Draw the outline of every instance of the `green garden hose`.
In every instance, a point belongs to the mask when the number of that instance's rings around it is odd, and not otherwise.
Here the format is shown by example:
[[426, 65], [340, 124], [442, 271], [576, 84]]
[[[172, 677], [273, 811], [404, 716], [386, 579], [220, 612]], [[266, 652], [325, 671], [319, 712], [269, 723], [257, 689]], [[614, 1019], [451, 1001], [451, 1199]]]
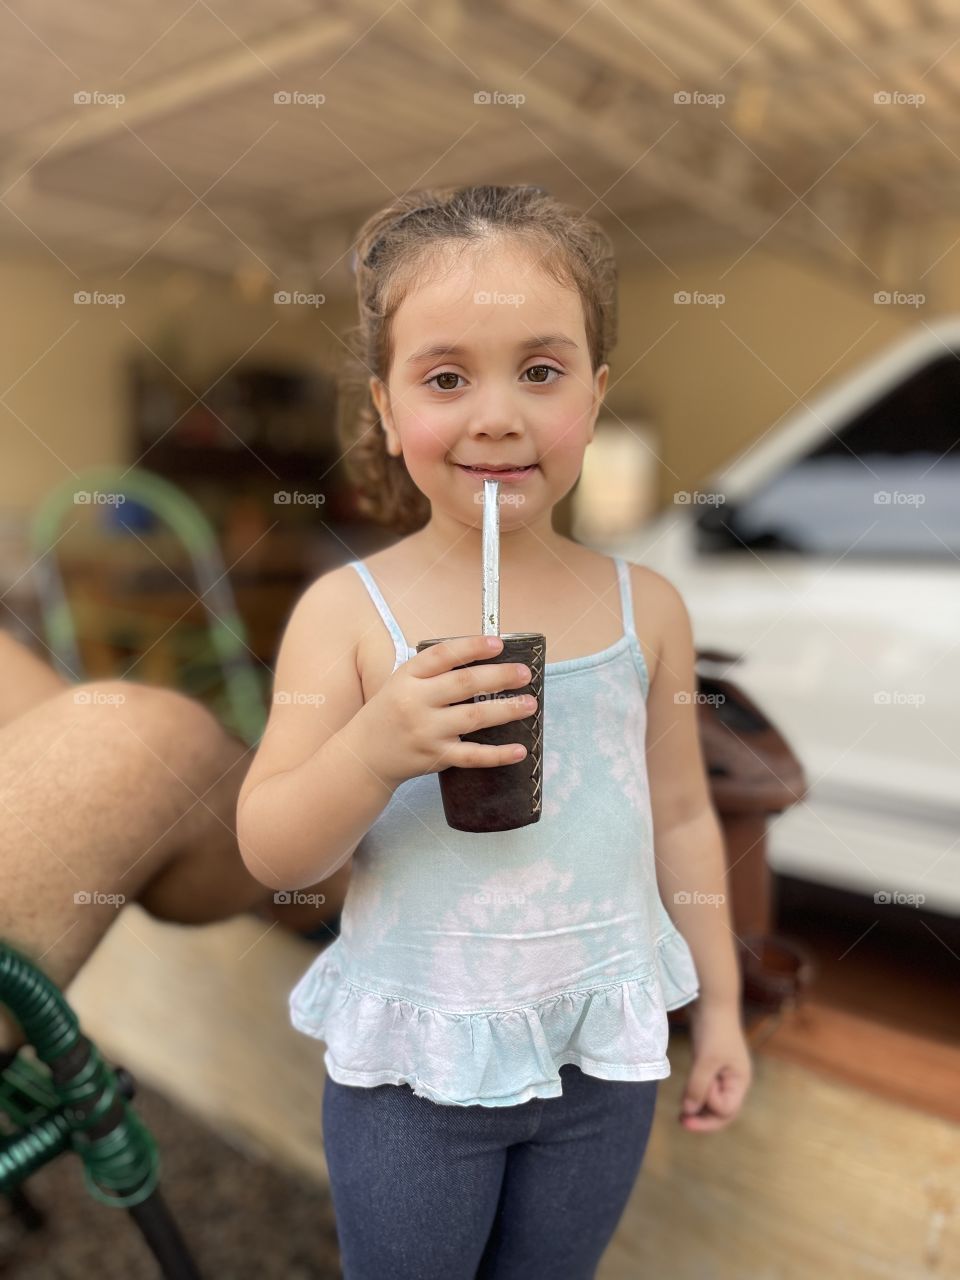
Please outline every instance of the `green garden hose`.
[[17, 1132], [0, 1139], [0, 1192], [18, 1186], [27, 1176], [70, 1147], [81, 1157], [87, 1189], [98, 1202], [117, 1208], [138, 1205], [153, 1193], [158, 1179], [159, 1157], [154, 1139], [125, 1099], [118, 1076], [103, 1060], [93, 1043], [82, 1034], [75, 1014], [53, 982], [14, 948], [0, 941], [0, 1002], [9, 1008], [49, 1076], [19, 1058], [0, 1075], [0, 1107], [21, 1126]]

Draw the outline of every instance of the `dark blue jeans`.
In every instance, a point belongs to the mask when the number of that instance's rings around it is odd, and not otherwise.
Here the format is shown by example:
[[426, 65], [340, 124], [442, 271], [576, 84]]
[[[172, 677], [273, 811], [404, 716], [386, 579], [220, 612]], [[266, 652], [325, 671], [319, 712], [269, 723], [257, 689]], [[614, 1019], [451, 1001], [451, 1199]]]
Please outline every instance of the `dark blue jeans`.
[[322, 1107], [324, 1140], [345, 1280], [589, 1280], [619, 1221], [642, 1164], [652, 1124], [659, 1081], [613, 1082], [591, 1077], [571, 1063], [560, 1067], [563, 1096], [504, 1107], [440, 1105], [415, 1094], [410, 1086], [349, 1087], [326, 1078]]

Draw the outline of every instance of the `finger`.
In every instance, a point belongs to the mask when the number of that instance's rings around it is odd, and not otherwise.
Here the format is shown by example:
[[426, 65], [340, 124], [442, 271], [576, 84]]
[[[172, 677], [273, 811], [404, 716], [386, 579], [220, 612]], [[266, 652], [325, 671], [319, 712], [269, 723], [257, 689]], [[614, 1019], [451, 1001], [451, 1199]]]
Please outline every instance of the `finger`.
[[682, 1125], [693, 1130], [712, 1131], [723, 1127], [735, 1118], [741, 1107], [745, 1090], [744, 1083], [737, 1077], [720, 1072], [711, 1080], [701, 1107], [697, 1112], [689, 1114], [682, 1112], [680, 1118]]
[[508, 690], [515, 691], [525, 688], [530, 693], [531, 672], [524, 664], [490, 662], [456, 669], [439, 674], [430, 681], [431, 702], [436, 706], [458, 706], [472, 702], [478, 702], [488, 697]]
[[502, 650], [503, 642], [501, 637], [477, 635], [476, 636], [456, 637], [427, 646], [413, 657], [407, 665], [412, 674], [426, 678], [447, 672], [466, 663], [480, 661], [493, 656]]
[[722, 1109], [737, 1109], [741, 1106], [749, 1088], [749, 1080], [740, 1075], [732, 1075], [724, 1078], [721, 1095], [723, 1104]]
[[735, 1116], [717, 1116], [710, 1114], [693, 1116], [684, 1116], [681, 1122], [683, 1127], [693, 1132], [713, 1132], [728, 1126]]
[[459, 742], [451, 746], [444, 757], [444, 768], [451, 765], [464, 768], [487, 768], [520, 763], [526, 756], [526, 748], [521, 744], [513, 742], [499, 746], [466, 742]]
[[525, 719], [533, 715], [536, 709], [536, 700], [531, 695], [497, 694], [450, 707], [438, 713], [443, 731], [451, 736], [460, 736], [498, 725], [506, 725], [513, 721]]
[[712, 1076], [694, 1071], [690, 1076], [684, 1091], [681, 1107], [681, 1115], [691, 1115], [701, 1110], [706, 1104], [707, 1092], [712, 1081]]
[[733, 1115], [740, 1105], [744, 1091], [736, 1081], [725, 1081], [718, 1079], [708, 1096], [708, 1107], [721, 1116]]

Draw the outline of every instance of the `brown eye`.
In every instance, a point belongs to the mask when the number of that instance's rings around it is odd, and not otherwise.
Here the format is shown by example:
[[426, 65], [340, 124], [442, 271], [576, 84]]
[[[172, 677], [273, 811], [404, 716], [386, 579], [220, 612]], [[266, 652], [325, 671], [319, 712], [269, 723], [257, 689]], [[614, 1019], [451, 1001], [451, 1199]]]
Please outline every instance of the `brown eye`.
[[[552, 366], [542, 365], [529, 367], [525, 372], [526, 374], [537, 373], [549, 374], [553, 373], [560, 377], [564, 376], [561, 371]], [[549, 385], [548, 379], [537, 377], [531, 380], [539, 385]]]
[[[439, 379], [444, 378], [453, 379], [455, 384], [460, 375], [450, 371], [444, 371], [426, 380], [428, 385], [435, 383], [439, 383]], [[443, 386], [438, 385], [436, 389], [441, 390], [454, 390], [458, 389], [456, 385], [451, 386], [447, 385]]]

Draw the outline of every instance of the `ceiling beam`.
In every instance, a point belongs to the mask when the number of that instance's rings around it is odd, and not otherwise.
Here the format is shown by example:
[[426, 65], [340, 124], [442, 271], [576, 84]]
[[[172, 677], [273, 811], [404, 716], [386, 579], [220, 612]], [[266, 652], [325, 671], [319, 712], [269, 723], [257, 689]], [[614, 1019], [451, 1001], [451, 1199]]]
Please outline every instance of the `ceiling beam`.
[[203, 270], [232, 272], [242, 265], [261, 265], [279, 280], [303, 274], [305, 254], [298, 252], [294, 242], [261, 224], [246, 211], [229, 211], [221, 215], [234, 232], [233, 236], [215, 218], [198, 216], [197, 210], [180, 219], [175, 211], [149, 213], [35, 188], [24, 190], [22, 183], [4, 201], [12, 216], [7, 229], [7, 237], [34, 239], [21, 224], [25, 222], [40, 243], [60, 254], [66, 244], [88, 244], [100, 250], [111, 250], [114, 271], [124, 272], [142, 257], [157, 258]]
[[270, 77], [276, 90], [286, 87], [275, 78], [280, 70], [316, 55], [339, 50], [357, 35], [355, 18], [329, 14], [275, 30], [262, 38], [242, 44], [233, 42], [230, 47], [131, 91], [120, 107], [82, 105], [17, 133], [15, 147], [0, 155], [0, 165], [9, 182], [49, 150], [52, 162], [135, 128], [193, 108], [200, 104]]
[[[747, 242], [765, 237], [792, 199], [786, 191], [779, 208], [767, 207], [753, 197], [741, 178], [741, 187], [734, 186], [721, 166], [723, 158], [711, 137], [714, 160], [704, 169], [703, 130], [685, 133], [682, 140], [671, 136], [672, 155], [653, 145], [658, 135], [646, 125], [651, 115], [643, 99], [644, 86], [638, 83], [635, 63], [624, 64], [625, 49], [610, 43], [601, 51], [609, 56], [594, 101], [587, 105], [572, 98], [529, 69], [529, 46], [521, 40], [508, 41], [502, 26], [496, 31], [497, 49], [490, 44], [490, 10], [484, 10], [481, 21], [473, 24], [460, 10], [461, 27], [456, 48], [463, 48], [463, 60], [477, 78], [477, 88], [498, 88], [505, 92], [525, 91], [527, 100], [519, 112], [519, 128], [528, 117], [539, 127], [563, 135], [570, 149], [585, 148], [605, 158], [622, 176], [619, 190], [651, 187], [691, 208], [699, 217], [723, 224]], [[799, 204], [776, 228], [777, 238], [819, 258], [835, 272], [839, 269], [861, 280], [866, 273], [856, 258], [825, 231], [818, 232]], [[551, 39], [579, 47], [578, 31], [587, 24], [561, 26], [557, 20], [564, 15], [534, 6], [527, 8], [518, 0], [497, 0], [497, 8], [523, 27], [532, 27]], [[409, 50], [423, 52], [423, 31], [391, 30], [391, 37], [410, 41]], [[524, 51], [523, 63], [505, 59], [501, 50], [506, 46]], [[597, 49], [590, 49], [591, 61], [599, 61]], [[656, 111], [662, 112], [663, 102], [655, 103]]]
[[[875, 239], [870, 210], [838, 226], [831, 224], [823, 212], [836, 206], [827, 190], [805, 198], [778, 221], [794, 200], [785, 183], [776, 181], [736, 137], [692, 113], [685, 122], [686, 157], [679, 160], [658, 150], [648, 154], [633, 172], [640, 178], [686, 205], [703, 218], [731, 229], [749, 241], [770, 235], [816, 258], [832, 272], [839, 270], [860, 285], [874, 280], [869, 250]], [[600, 41], [587, 23], [569, 24], [564, 11], [525, 7], [520, 0], [497, 0], [497, 7], [519, 23], [532, 26], [551, 41], [568, 43], [599, 63], [605, 62], [608, 73], [607, 95], [616, 95], [608, 108], [582, 110], [540, 80], [529, 90], [526, 111], [532, 106], [568, 135], [574, 144], [591, 146], [619, 168], [631, 166], [657, 133], [652, 128], [647, 137], [630, 128], [630, 119], [642, 112], [661, 128], [664, 113], [662, 84], [651, 88], [638, 79], [636, 55], [628, 42]], [[495, 76], [497, 84], [514, 89], [534, 78], [497, 62], [486, 61], [471, 31], [464, 58], [480, 75]], [[844, 182], [835, 171], [829, 184], [832, 192], [842, 186], [848, 207], [873, 204], [876, 189], [861, 182]], [[618, 80], [624, 85], [618, 97], [610, 86]], [[777, 199], [765, 199], [764, 188]]]

